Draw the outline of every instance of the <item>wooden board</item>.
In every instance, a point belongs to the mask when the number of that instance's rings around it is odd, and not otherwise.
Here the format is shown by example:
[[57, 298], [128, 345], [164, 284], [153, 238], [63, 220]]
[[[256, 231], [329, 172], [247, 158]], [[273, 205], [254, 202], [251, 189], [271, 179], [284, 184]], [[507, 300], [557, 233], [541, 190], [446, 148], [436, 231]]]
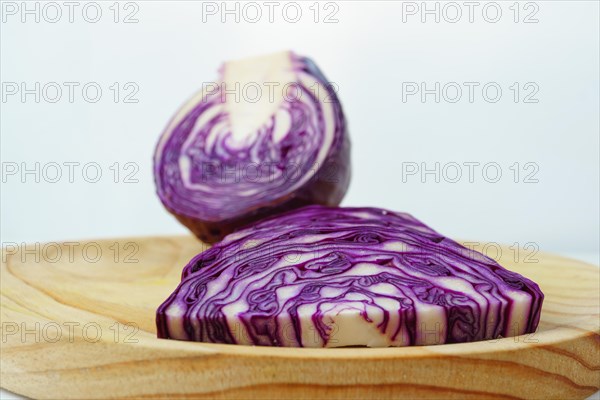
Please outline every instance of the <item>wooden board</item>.
[[[1, 271], [1, 386], [9, 390], [34, 398], [166, 398], [269, 399], [317, 398], [370, 399], [400, 398], [481, 399], [535, 398], [582, 399], [600, 389], [599, 269], [595, 266], [548, 254], [526, 255], [504, 247], [499, 261], [504, 265], [538, 282], [546, 295], [539, 328], [536, 334], [477, 343], [405, 348], [296, 349], [205, 344], [155, 339], [155, 309], [177, 285], [182, 267], [204, 246], [189, 236], [121, 239], [23, 248], [8, 247], [3, 251]], [[136, 325], [140, 330], [125, 329], [127, 323]]]

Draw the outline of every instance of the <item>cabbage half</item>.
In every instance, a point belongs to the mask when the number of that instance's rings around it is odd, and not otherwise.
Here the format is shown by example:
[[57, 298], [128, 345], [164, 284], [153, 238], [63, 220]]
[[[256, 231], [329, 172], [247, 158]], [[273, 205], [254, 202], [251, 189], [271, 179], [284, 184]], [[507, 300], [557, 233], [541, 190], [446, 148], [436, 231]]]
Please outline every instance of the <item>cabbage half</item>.
[[213, 243], [239, 227], [273, 214], [311, 204], [338, 205], [347, 191], [350, 178], [350, 145], [342, 109], [333, 87], [312, 61], [289, 52], [224, 63], [218, 81], [207, 85], [181, 108], [168, 125], [157, 146], [154, 159], [155, 182], [160, 200], [169, 211], [203, 241]]

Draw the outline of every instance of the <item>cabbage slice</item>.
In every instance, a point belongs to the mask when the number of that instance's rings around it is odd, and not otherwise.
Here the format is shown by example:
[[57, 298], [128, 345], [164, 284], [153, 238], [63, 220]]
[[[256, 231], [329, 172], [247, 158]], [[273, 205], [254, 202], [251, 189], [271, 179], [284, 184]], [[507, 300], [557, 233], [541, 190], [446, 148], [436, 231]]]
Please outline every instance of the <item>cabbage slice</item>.
[[309, 206], [262, 221], [229, 235], [221, 242], [192, 259], [183, 271], [181, 283], [174, 292], [157, 310], [157, 337], [192, 341], [269, 346], [318, 347], [364, 346], [373, 347], [428, 345], [477, 341], [534, 332], [539, 321], [543, 295], [537, 284], [518, 274], [507, 270], [491, 259], [441, 235], [408, 214], [373, 208], [337, 208]]

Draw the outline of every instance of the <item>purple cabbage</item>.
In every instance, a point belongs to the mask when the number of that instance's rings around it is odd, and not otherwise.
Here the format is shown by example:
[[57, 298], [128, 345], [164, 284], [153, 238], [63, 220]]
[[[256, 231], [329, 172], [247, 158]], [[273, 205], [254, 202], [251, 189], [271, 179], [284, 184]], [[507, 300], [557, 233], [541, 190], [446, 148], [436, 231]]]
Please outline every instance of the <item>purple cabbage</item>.
[[158, 196], [166, 208], [202, 241], [213, 243], [240, 227], [268, 216], [310, 204], [338, 206], [347, 190], [350, 179], [350, 145], [343, 112], [333, 87], [310, 59], [286, 52], [266, 56], [224, 63], [217, 82], [209, 84], [178, 111], [162, 135], [155, 152], [154, 173]]
[[193, 258], [183, 270], [181, 282], [175, 291], [157, 310], [157, 329], [159, 338], [219, 343], [275, 346], [312, 347], [367, 346], [376, 347], [440, 344], [485, 340], [534, 332], [539, 321], [543, 295], [537, 284], [518, 274], [505, 269], [495, 261], [436, 232], [410, 215], [376, 208], [337, 208], [309, 206], [266, 219], [229, 235], [220, 243]]

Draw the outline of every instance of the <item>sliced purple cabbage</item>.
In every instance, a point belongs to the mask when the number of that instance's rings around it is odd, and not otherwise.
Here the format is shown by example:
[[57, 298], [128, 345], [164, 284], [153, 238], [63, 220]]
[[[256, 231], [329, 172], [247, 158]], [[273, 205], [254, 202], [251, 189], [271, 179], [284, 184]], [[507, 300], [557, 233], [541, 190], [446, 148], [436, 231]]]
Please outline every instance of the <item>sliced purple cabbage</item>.
[[264, 220], [227, 236], [222, 242], [193, 258], [183, 270], [181, 282], [175, 291], [157, 310], [158, 337], [203, 342], [274, 346], [312, 347], [368, 346], [375, 347], [421, 345], [467, 342], [519, 335], [535, 331], [539, 321], [543, 295], [537, 284], [518, 274], [505, 269], [493, 260], [438, 233], [408, 214], [392, 212], [376, 208], [336, 208], [309, 206]]
[[158, 196], [166, 208], [202, 241], [213, 243], [239, 227], [271, 215], [310, 204], [338, 206], [347, 190], [350, 178], [350, 144], [342, 109], [333, 87], [310, 59], [286, 52], [224, 63], [217, 82], [209, 84], [178, 111], [162, 135], [155, 152], [154, 173]]

